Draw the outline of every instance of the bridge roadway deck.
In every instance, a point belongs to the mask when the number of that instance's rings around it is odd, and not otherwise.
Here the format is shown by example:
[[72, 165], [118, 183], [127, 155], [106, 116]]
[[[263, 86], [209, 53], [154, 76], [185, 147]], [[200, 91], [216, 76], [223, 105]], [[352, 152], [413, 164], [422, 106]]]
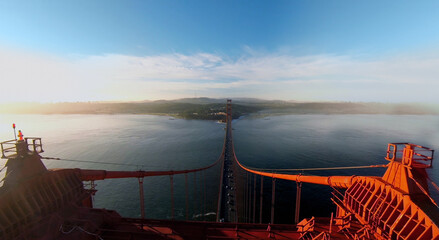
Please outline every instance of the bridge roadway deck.
[[238, 218], [236, 206], [236, 183], [235, 179], [236, 173], [234, 173], [235, 163], [236, 165], [233, 144], [231, 121], [227, 121], [226, 129], [226, 133], [223, 152], [222, 171], [221, 181], [220, 185], [219, 198], [218, 221], [223, 222], [238, 222]]

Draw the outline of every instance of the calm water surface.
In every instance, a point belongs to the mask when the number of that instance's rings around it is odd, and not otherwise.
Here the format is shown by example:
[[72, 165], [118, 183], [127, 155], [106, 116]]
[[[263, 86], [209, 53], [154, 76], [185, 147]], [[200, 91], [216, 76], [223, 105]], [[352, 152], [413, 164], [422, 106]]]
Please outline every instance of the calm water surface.
[[[204, 166], [216, 161], [221, 153], [224, 135], [224, 125], [210, 121], [184, 120], [179, 119], [171, 120], [167, 117], [143, 115], [0, 115], [0, 140], [13, 139], [11, 123], [15, 122], [24, 135], [42, 137], [45, 151], [44, 156], [93, 161], [126, 163], [138, 165], [132, 167], [60, 161], [45, 161], [47, 168], [80, 168], [118, 170], [177, 170]], [[272, 117], [265, 119], [246, 117], [233, 122], [236, 155], [247, 166], [269, 168], [302, 168], [385, 164], [384, 156], [388, 142], [412, 142], [439, 150], [439, 116], [385, 115], [290, 115]], [[97, 181], [96, 207], [115, 209], [125, 217], [140, 217], [137, 179], [116, 179], [114, 180]], [[152, 218], [171, 218], [169, 177], [145, 177], [145, 192], [146, 216]], [[327, 187], [304, 184], [302, 192], [302, 208], [301, 217], [328, 215], [333, 207], [329, 201], [330, 191]], [[276, 221], [288, 222], [292, 221], [295, 189], [295, 183], [279, 181], [276, 190]], [[198, 180], [206, 178], [206, 212], [216, 212], [217, 184], [220, 170], [215, 168], [205, 174], [196, 176]], [[189, 175], [189, 186], [190, 216], [196, 217], [203, 212], [203, 202], [202, 184], [193, 189], [193, 175]], [[176, 217], [184, 220], [185, 210], [185, 176], [174, 176]], [[317, 175], [374, 175], [383, 173], [383, 169], [367, 169], [361, 170], [311, 172]], [[439, 183], [438, 161], [428, 172], [434, 181]], [[269, 203], [270, 196], [264, 196], [264, 202]], [[5, 161], [1, 159], [0, 164], [4, 165]]]

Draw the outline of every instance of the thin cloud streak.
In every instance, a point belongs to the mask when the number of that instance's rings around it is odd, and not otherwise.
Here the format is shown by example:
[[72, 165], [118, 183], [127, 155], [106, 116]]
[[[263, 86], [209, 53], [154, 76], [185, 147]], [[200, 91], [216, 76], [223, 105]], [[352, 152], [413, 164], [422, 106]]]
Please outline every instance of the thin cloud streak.
[[0, 102], [35, 101], [49, 102], [66, 101], [126, 101], [152, 99], [168, 99], [184, 97], [193, 97], [195, 92], [198, 96], [219, 97], [253, 97], [291, 100], [372, 101], [394, 102], [398, 101], [439, 102], [436, 92], [439, 86], [437, 79], [439, 75], [439, 57], [433, 55], [411, 54], [368, 60], [347, 56], [329, 55], [297, 56], [281, 54], [248, 54], [236, 59], [216, 54], [200, 53], [191, 55], [173, 54], [140, 57], [115, 54], [63, 58], [45, 54], [5, 49], [0, 49], [0, 78], [2, 82], [0, 93]]

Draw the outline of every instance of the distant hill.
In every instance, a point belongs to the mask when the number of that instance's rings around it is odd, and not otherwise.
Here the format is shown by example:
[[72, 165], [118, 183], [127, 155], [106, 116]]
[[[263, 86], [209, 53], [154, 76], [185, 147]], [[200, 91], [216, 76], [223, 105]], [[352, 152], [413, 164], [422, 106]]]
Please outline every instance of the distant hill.
[[[134, 102], [113, 102], [109, 103], [103, 102], [49, 103], [28, 103], [0, 104], [0, 113], [50, 114], [147, 114], [170, 115], [177, 117], [189, 119], [197, 119], [220, 120], [224, 118], [226, 99], [198, 98], [185, 98], [183, 99]], [[233, 99], [233, 117], [237, 118], [245, 114], [258, 113], [262, 115], [283, 114], [414, 114], [418, 115], [427, 114], [439, 114], [439, 105], [435, 104], [418, 104], [400, 103], [396, 104], [380, 103], [325, 102], [291, 102], [276, 100], [265, 100], [249, 98], [240, 98], [238, 99]]]
[[263, 111], [268, 114], [270, 113], [275, 114], [386, 114], [401, 115], [405, 114], [412, 115], [439, 114], [439, 105], [428, 105], [404, 103], [363, 103], [341, 102], [320, 102], [298, 103], [291, 103], [266, 104]]
[[221, 103], [225, 103], [227, 99], [225, 98], [218, 99], [214, 98], [211, 98], [201, 97], [199, 98], [185, 98], [173, 100], [169, 100], [170, 102], [181, 103], [201, 104], [210, 104]]

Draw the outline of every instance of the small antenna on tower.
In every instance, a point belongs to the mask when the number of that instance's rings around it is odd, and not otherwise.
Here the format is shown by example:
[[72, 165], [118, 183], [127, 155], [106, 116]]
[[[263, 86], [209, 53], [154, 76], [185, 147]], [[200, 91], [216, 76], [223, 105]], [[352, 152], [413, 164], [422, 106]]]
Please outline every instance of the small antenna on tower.
[[16, 128], [16, 126], [14, 122], [12, 125], [14, 132], [15, 141], [17, 141]]

